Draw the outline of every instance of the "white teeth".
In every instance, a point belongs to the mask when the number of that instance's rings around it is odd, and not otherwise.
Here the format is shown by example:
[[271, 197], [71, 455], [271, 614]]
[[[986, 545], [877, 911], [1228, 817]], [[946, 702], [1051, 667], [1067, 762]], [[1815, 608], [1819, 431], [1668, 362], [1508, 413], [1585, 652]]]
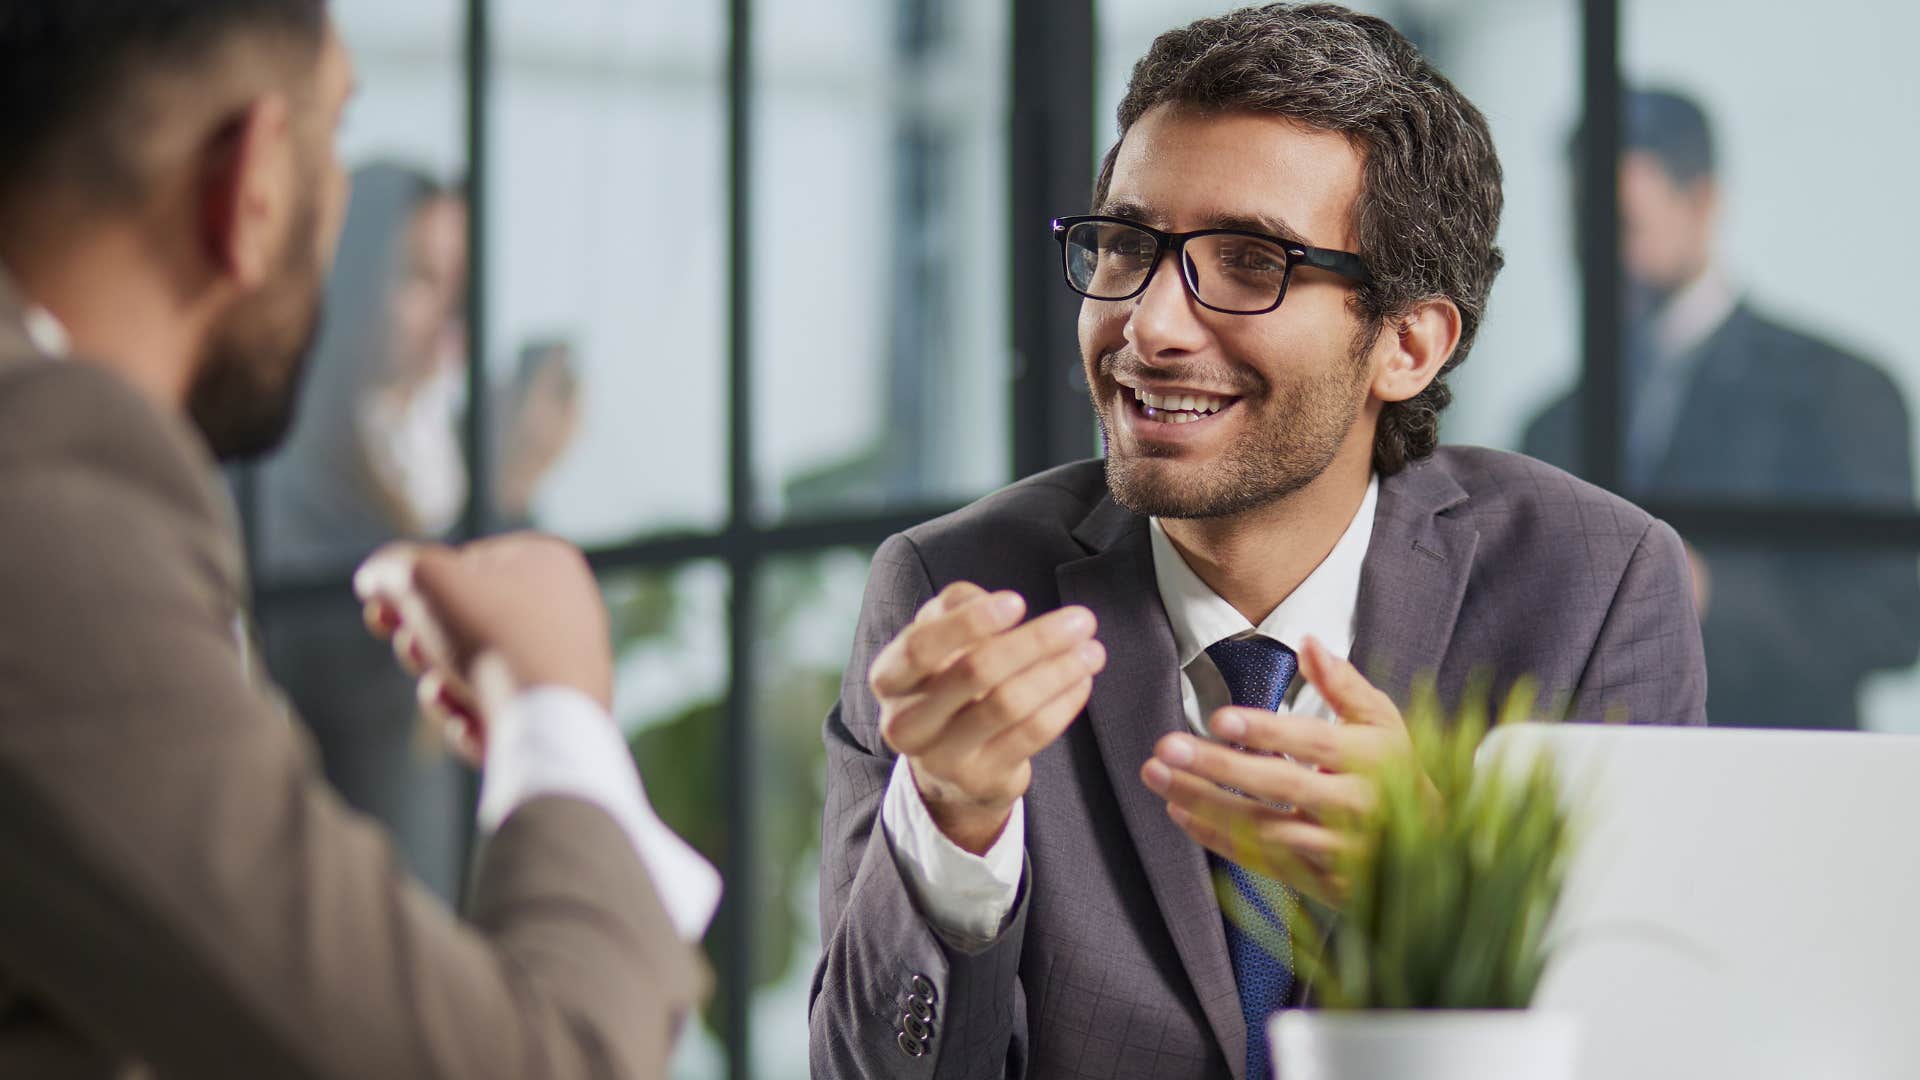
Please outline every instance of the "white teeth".
[[1205, 415], [1217, 412], [1227, 405], [1227, 399], [1201, 395], [1162, 395], [1135, 388], [1136, 399], [1150, 408], [1162, 411]]

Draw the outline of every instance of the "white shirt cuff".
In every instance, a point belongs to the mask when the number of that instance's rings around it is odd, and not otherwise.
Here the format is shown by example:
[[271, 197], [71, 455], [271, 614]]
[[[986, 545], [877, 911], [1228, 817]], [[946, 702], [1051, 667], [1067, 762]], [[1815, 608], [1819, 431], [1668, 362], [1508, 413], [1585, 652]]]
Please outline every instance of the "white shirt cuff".
[[982, 858], [960, 848], [943, 834], [922, 801], [905, 755], [897, 758], [882, 807], [882, 821], [897, 865], [917, 906], [935, 929], [967, 945], [985, 945], [998, 937], [1017, 900], [1024, 862], [1024, 799], [1016, 801], [1005, 829]]
[[611, 815], [628, 836], [680, 936], [691, 944], [703, 936], [721, 897], [721, 878], [711, 864], [660, 820], [649, 803], [627, 743], [616, 723], [596, 701], [576, 689], [550, 686], [524, 691], [488, 718], [486, 767], [482, 779], [478, 818], [482, 833], [493, 833], [518, 807], [544, 796], [569, 796], [592, 803]]

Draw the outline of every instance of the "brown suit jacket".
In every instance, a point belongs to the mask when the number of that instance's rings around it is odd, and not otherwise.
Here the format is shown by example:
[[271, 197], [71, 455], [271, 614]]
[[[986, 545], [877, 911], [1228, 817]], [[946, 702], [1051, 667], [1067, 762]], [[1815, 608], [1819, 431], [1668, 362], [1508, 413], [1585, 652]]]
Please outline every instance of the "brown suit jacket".
[[194, 432], [103, 369], [41, 357], [22, 331], [20, 305], [0, 277], [0, 865], [0, 1076], [571, 1078], [661, 1076], [677, 1025], [706, 991], [707, 971], [677, 936], [628, 838], [608, 815], [581, 800], [542, 798], [516, 811], [478, 853], [468, 922], [457, 918], [407, 875], [379, 828], [347, 808], [319, 777], [310, 743], [273, 690], [251, 675], [243, 640], [244, 559], [207, 450]]

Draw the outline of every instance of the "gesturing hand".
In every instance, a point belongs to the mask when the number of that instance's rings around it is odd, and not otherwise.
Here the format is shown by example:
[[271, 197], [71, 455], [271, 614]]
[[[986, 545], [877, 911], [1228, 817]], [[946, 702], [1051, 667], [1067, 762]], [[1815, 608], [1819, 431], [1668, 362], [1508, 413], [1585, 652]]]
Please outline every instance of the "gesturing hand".
[[367, 624], [377, 635], [390, 636], [399, 661], [421, 680], [420, 697], [430, 716], [445, 719], [448, 737], [458, 754], [476, 764], [485, 755], [485, 714], [518, 687], [561, 686], [580, 690], [608, 708], [612, 694], [612, 658], [607, 616], [592, 571], [577, 549], [562, 541], [530, 532], [488, 538], [456, 548], [434, 545], [394, 544], [377, 551], [356, 574], [355, 588], [366, 607]]
[[1337, 905], [1345, 893], [1330, 864], [1349, 841], [1343, 832], [1328, 825], [1328, 819], [1366, 813], [1377, 793], [1365, 770], [1389, 755], [1411, 755], [1413, 747], [1403, 718], [1390, 697], [1370, 684], [1349, 661], [1332, 656], [1318, 641], [1309, 638], [1300, 657], [1302, 674], [1333, 706], [1339, 721], [1230, 706], [1214, 712], [1209, 730], [1245, 750], [1182, 733], [1163, 737], [1140, 772], [1144, 784], [1167, 800], [1168, 813], [1194, 840], [1226, 859], [1277, 877], [1324, 904]]
[[1057, 738], [1085, 707], [1093, 676], [1105, 666], [1106, 650], [1093, 638], [1097, 620], [1083, 607], [1066, 607], [1023, 623], [1025, 601], [1015, 592], [991, 593], [971, 583], [954, 583], [928, 602], [909, 625], [882, 651], [870, 669], [869, 684], [880, 707], [880, 732], [890, 747], [907, 758], [919, 794], [940, 829], [957, 847], [983, 855], [1003, 831], [1015, 801], [1025, 794], [1031, 778], [1030, 758]]

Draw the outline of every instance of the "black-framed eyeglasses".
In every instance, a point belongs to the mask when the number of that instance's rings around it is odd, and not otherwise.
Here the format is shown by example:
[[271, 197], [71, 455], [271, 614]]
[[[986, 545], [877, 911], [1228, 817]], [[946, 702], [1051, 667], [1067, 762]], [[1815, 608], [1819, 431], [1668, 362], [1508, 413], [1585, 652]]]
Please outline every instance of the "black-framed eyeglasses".
[[1335, 273], [1361, 284], [1372, 284], [1372, 275], [1361, 257], [1350, 252], [1309, 247], [1261, 233], [1230, 229], [1211, 229], [1182, 233], [1168, 233], [1128, 219], [1099, 215], [1057, 218], [1052, 223], [1052, 232], [1062, 246], [1066, 280], [1082, 296], [1103, 301], [1125, 301], [1143, 294], [1168, 250], [1175, 253], [1187, 289], [1205, 308], [1228, 314], [1255, 315], [1275, 311], [1284, 299], [1294, 268], [1303, 265]]

